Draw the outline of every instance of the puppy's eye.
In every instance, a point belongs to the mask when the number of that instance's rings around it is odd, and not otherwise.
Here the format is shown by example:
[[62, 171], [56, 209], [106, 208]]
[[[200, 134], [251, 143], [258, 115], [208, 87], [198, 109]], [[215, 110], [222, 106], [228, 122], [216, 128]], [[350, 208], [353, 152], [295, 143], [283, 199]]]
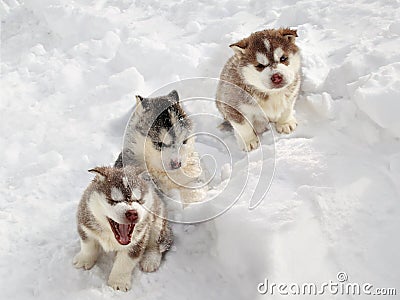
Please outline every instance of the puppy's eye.
[[140, 198], [142, 199], [132, 199], [134, 203], [135, 202], [136, 202], [142, 205], [143, 203], [144, 205], [144, 199]]
[[266, 66], [262, 64], [259, 64], [255, 66], [257, 70], [261, 71], [262, 70], [265, 68], [266, 68]]
[[284, 56], [282, 56], [281, 55], [280, 62], [284, 62], [288, 60], [288, 57]]
[[189, 139], [187, 139], [183, 141], [183, 144], [187, 144], [188, 140]]
[[107, 198], [108, 202], [112, 204], [116, 204], [121, 202], [121, 201], [113, 199], [114, 198], [108, 197]]

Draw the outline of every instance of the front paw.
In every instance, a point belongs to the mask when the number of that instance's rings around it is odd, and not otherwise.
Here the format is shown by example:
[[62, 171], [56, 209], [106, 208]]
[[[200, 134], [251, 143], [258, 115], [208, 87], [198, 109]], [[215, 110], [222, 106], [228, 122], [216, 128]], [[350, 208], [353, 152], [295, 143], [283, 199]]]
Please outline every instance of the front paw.
[[297, 122], [296, 119], [292, 119], [282, 123], [277, 123], [275, 124], [276, 130], [279, 133], [283, 133], [288, 134], [294, 131], [297, 126]]
[[153, 272], [157, 270], [160, 267], [162, 254], [158, 251], [150, 251], [145, 253], [140, 263], [141, 270], [145, 272]]
[[87, 270], [91, 269], [94, 265], [96, 261], [96, 258], [90, 255], [85, 254], [81, 252], [80, 252], [74, 257], [73, 262], [73, 266], [74, 264], [75, 268], [82, 268], [86, 270]]
[[250, 136], [245, 138], [238, 137], [237, 141], [241, 150], [244, 151], [248, 152], [257, 149], [259, 146], [259, 138], [254, 134]]
[[131, 275], [124, 274], [120, 274], [118, 275], [110, 275], [108, 282], [108, 285], [114, 289], [115, 290], [125, 291], [124, 292], [131, 290]]

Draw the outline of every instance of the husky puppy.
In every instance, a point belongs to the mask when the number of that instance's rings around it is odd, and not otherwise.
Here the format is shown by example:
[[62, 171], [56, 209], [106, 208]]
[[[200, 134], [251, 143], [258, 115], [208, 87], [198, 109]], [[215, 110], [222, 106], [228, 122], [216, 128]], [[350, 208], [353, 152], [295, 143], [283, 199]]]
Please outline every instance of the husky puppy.
[[132, 166], [128, 166], [124, 168], [98, 167], [88, 171], [97, 175], [85, 191], [81, 199], [77, 212], [78, 228], [81, 244], [81, 250], [72, 261], [76, 268], [83, 268], [87, 270], [93, 267], [98, 257], [100, 245], [106, 252], [117, 251], [113, 267], [108, 280], [108, 284], [115, 289], [126, 291], [131, 288], [131, 273], [138, 262], [144, 272], [151, 272], [157, 270], [160, 265], [162, 253], [168, 250], [172, 242], [172, 233], [165, 218], [165, 212], [163, 204], [147, 182], [138, 175], [138, 169]]
[[[233, 128], [241, 150], [250, 151], [257, 148], [259, 144], [258, 136], [267, 130], [267, 122], [274, 122], [278, 133], [290, 133], [296, 128], [297, 122], [294, 116], [294, 107], [299, 91], [301, 79], [300, 74], [300, 52], [294, 41], [297, 36], [296, 30], [282, 28], [277, 30], [272, 29], [256, 32], [236, 43], [229, 45], [236, 53], [226, 63], [220, 75], [221, 82], [218, 87], [216, 99], [217, 107], [222, 114], [225, 120], [221, 125], [221, 129]], [[234, 84], [240, 88], [233, 88]]]
[[136, 95], [137, 103], [136, 108], [128, 124], [124, 140], [123, 150], [115, 163], [114, 167], [121, 167], [125, 165], [139, 165], [148, 172], [161, 192], [171, 196], [171, 191], [175, 189], [179, 190], [181, 201], [185, 204], [199, 201], [204, 197], [205, 187], [198, 188], [201, 184], [200, 176], [202, 172], [198, 155], [194, 148], [193, 124], [180, 105], [178, 93], [174, 89], [168, 95], [154, 98], [144, 98]]

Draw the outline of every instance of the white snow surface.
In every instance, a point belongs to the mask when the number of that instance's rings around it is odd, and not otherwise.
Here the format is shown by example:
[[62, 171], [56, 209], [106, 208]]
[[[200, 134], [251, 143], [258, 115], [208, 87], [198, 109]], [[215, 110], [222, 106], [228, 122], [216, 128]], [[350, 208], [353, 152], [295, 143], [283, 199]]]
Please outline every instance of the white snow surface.
[[[0, 164], [0, 299], [239, 299], [265, 299], [269, 296], [257, 294], [257, 285], [266, 278], [278, 283], [335, 281], [337, 272], [346, 271], [351, 282], [370, 283], [377, 287], [395, 287], [400, 294], [400, 140], [400, 2], [395, 0], [381, 1], [310, 1], [306, 0], [242, 1], [189, 0], [185, 1], [129, 0], [0, 0], [1, 26], [1, 129], [0, 143], [2, 158]], [[112, 264], [112, 254], [103, 255], [91, 271], [74, 270], [71, 259], [80, 250], [75, 215], [80, 196], [93, 176], [86, 171], [94, 166], [112, 164], [120, 150], [126, 121], [132, 109], [135, 94], [147, 96], [160, 87], [177, 80], [194, 77], [216, 77], [232, 52], [227, 45], [257, 30], [281, 26], [297, 27], [299, 36], [297, 42], [302, 51], [304, 80], [296, 108], [299, 125], [294, 134], [276, 137], [276, 169], [270, 190], [261, 204], [254, 210], [248, 210], [251, 188], [246, 190], [236, 204], [226, 213], [211, 221], [194, 225], [174, 224], [175, 245], [165, 258], [159, 271], [149, 274], [134, 270], [132, 290], [127, 293], [113, 291], [106, 283]], [[204, 110], [203, 103], [191, 103], [189, 110]], [[233, 169], [230, 179], [240, 181], [240, 174]], [[224, 135], [226, 142], [234, 146], [233, 136]], [[214, 132], [216, 123], [210, 122], [205, 128]], [[268, 150], [272, 146], [264, 139], [262, 148]], [[341, 296], [340, 299], [363, 299], [363, 297]], [[320, 299], [338, 299], [328, 294]], [[367, 299], [396, 299], [371, 296]], [[218, 112], [212, 104], [205, 109]], [[272, 157], [265, 156], [266, 163], [271, 163]], [[199, 151], [207, 151], [204, 143]]]

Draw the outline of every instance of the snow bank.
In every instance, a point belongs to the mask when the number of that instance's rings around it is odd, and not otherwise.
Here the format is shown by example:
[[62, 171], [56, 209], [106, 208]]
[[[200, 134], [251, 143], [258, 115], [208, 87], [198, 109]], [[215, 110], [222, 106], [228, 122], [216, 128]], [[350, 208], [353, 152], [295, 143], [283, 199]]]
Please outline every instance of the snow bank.
[[396, 137], [400, 137], [400, 120], [399, 116], [400, 108], [400, 63], [395, 63], [379, 68], [377, 71], [362, 77], [351, 86], [357, 86], [353, 98], [360, 110], [367, 114], [373, 121], [381, 127], [387, 130]]

